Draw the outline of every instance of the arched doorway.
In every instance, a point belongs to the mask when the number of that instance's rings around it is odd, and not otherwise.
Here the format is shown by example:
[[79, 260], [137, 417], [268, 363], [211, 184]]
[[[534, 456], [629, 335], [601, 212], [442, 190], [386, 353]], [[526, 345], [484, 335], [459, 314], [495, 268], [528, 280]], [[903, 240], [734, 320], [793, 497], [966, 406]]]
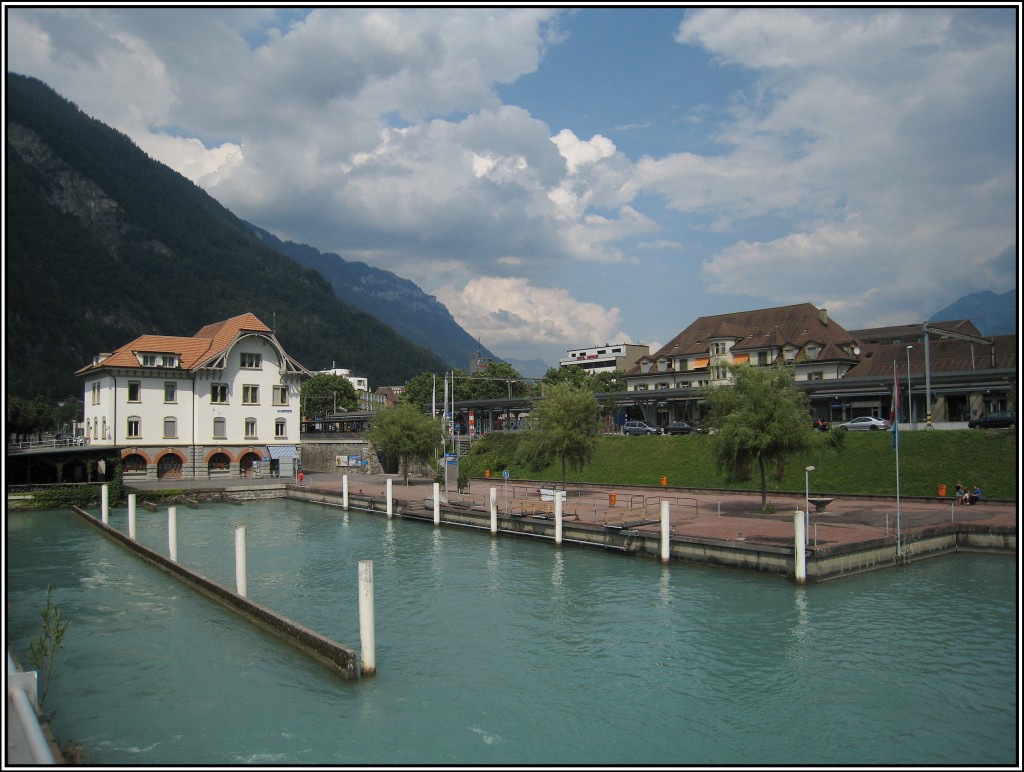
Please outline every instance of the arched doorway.
[[133, 453], [126, 456], [122, 459], [122, 469], [125, 474], [140, 474], [144, 475], [147, 471], [147, 459], [139, 453]]
[[181, 458], [173, 453], [167, 453], [159, 458], [157, 466], [157, 475], [158, 479], [177, 479], [182, 477], [182, 471], [183, 463]]
[[230, 457], [225, 453], [219, 452], [213, 454], [208, 461], [208, 472], [211, 476], [218, 475], [226, 475], [230, 473]]
[[241, 475], [245, 477], [254, 477], [254, 465], [260, 462], [261, 458], [260, 454], [251, 451], [243, 454], [240, 459], [239, 464]]

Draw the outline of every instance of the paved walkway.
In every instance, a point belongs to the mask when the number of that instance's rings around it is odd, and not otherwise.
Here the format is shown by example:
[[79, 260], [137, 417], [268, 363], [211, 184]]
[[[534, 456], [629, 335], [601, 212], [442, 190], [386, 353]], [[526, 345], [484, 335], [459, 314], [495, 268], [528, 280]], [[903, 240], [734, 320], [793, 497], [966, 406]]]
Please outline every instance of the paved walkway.
[[[563, 511], [566, 517], [584, 522], [632, 527], [643, 531], [658, 531], [661, 500], [669, 500], [672, 535], [788, 545], [793, 539], [793, 512], [806, 508], [802, 493], [769, 493], [768, 499], [776, 514], [760, 514], [760, 493], [663, 487], [617, 487], [570, 483]], [[896, 534], [897, 504], [895, 497], [836, 495], [823, 513], [810, 509], [808, 542], [819, 546], [862, 542]], [[971, 506], [957, 505], [953, 497], [915, 498], [902, 498], [899, 503], [899, 523], [904, 533], [954, 521], [1016, 528], [1019, 508], [1016, 502], [987, 501]], [[464, 495], [449, 489], [448, 500], [487, 511], [491, 486], [496, 489], [499, 512], [537, 511], [543, 507], [541, 489], [555, 484], [526, 481], [475, 478]], [[408, 486], [396, 475], [349, 474], [349, 494], [385, 498], [387, 478], [392, 478], [392, 497], [415, 507], [432, 498], [432, 481], [412, 478]], [[149, 481], [128, 486], [140, 490], [172, 487], [198, 491], [229, 488], [274, 486], [299, 483], [293, 478], [233, 479], [229, 481]], [[306, 473], [302, 486], [340, 495], [343, 473]]]

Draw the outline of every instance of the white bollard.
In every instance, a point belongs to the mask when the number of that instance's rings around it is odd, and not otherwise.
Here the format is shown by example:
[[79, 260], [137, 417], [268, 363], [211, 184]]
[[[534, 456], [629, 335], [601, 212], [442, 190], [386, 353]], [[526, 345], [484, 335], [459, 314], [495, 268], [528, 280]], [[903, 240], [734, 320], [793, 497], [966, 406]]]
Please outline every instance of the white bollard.
[[176, 516], [176, 507], [169, 507], [168, 512], [168, 543], [170, 560], [177, 562], [177, 539]]
[[131, 539], [136, 539], [136, 494], [128, 494], [128, 534]]
[[433, 485], [433, 503], [434, 523], [435, 527], [440, 525], [440, 484], [436, 482]]
[[108, 524], [109, 514], [109, 488], [107, 484], [101, 485], [101, 516], [103, 524]]
[[562, 542], [562, 503], [561, 492], [556, 490], [554, 495], [555, 527], [555, 544], [560, 546]]
[[245, 526], [237, 526], [235, 530], [236, 578], [236, 583], [237, 593], [243, 597], [247, 597], [247, 579], [246, 550], [246, 530]]
[[393, 511], [393, 501], [392, 494], [393, 482], [391, 478], [386, 479], [386, 510], [388, 518], [392, 517]]
[[661, 561], [667, 563], [670, 559], [670, 506], [668, 501], [662, 501], [660, 513], [661, 515]]
[[795, 568], [795, 582], [798, 584], [804, 584], [806, 580], [806, 569], [805, 536], [804, 531], [805, 525], [804, 516], [804, 512], [797, 510], [794, 515], [794, 546]]
[[359, 597], [358, 602], [360, 626], [361, 672], [367, 675], [376, 673], [375, 656], [375, 638], [373, 560], [360, 560], [358, 565], [359, 573]]
[[492, 535], [497, 535], [497, 491], [495, 487], [491, 487], [489, 495], [490, 527], [490, 531]]
[[349, 510], [349, 485], [348, 476], [347, 474], [342, 477], [342, 505], [344, 510]]

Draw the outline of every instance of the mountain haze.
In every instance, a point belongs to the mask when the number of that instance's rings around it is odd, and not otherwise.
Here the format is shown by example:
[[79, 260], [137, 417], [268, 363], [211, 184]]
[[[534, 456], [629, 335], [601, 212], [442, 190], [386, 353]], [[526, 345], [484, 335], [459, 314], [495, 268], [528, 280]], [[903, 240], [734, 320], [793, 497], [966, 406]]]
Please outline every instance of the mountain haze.
[[249, 224], [254, 233], [266, 244], [289, 256], [302, 266], [316, 270], [328, 281], [339, 298], [370, 314], [419, 346], [431, 350], [451, 367], [467, 371], [472, 354], [478, 350], [484, 358], [501, 361], [456, 323], [446, 307], [415, 284], [388, 271], [359, 262], [347, 261], [335, 253], [323, 253], [309, 245], [281, 240], [259, 227]]
[[984, 336], [1011, 334], [1018, 334], [1017, 291], [1013, 289], [1002, 294], [996, 294], [990, 291], [976, 292], [960, 298], [934, 314], [927, 321], [934, 322], [949, 319], [970, 319]]
[[192, 335], [204, 325], [249, 311], [271, 326], [288, 352], [309, 369], [325, 369], [335, 362], [369, 378], [371, 387], [401, 384], [423, 371], [442, 372], [447, 366], [438, 356], [416, 345], [369, 314], [338, 299], [327, 279], [256, 239], [247, 225], [190, 181], [147, 156], [124, 135], [86, 115], [39, 80], [9, 73], [6, 80], [5, 257], [5, 386], [8, 394], [29, 397], [39, 394], [52, 398], [81, 397], [82, 387], [73, 374], [99, 352], [110, 351], [141, 334]]

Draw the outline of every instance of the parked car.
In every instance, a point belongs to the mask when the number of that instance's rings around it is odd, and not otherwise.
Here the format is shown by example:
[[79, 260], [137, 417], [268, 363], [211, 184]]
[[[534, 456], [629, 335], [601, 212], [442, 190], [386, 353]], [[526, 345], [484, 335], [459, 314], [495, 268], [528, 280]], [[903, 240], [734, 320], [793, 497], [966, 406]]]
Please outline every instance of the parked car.
[[887, 430], [891, 428], [891, 424], [888, 420], [867, 416], [862, 416], [840, 424], [840, 426], [849, 430]]
[[693, 426], [685, 421], [677, 421], [669, 424], [669, 426], [665, 429], [665, 433], [669, 435], [683, 435], [691, 433], [693, 430]]
[[829, 431], [829, 426], [827, 422], [820, 418], [814, 418], [812, 422], [812, 428], [821, 431]]
[[660, 434], [661, 430], [642, 421], [627, 421], [623, 426], [623, 434], [628, 435], [649, 435]]
[[1012, 411], [997, 411], [980, 418], [973, 419], [968, 422], [968, 428], [1016, 428], [1017, 423], [1016, 414]]

